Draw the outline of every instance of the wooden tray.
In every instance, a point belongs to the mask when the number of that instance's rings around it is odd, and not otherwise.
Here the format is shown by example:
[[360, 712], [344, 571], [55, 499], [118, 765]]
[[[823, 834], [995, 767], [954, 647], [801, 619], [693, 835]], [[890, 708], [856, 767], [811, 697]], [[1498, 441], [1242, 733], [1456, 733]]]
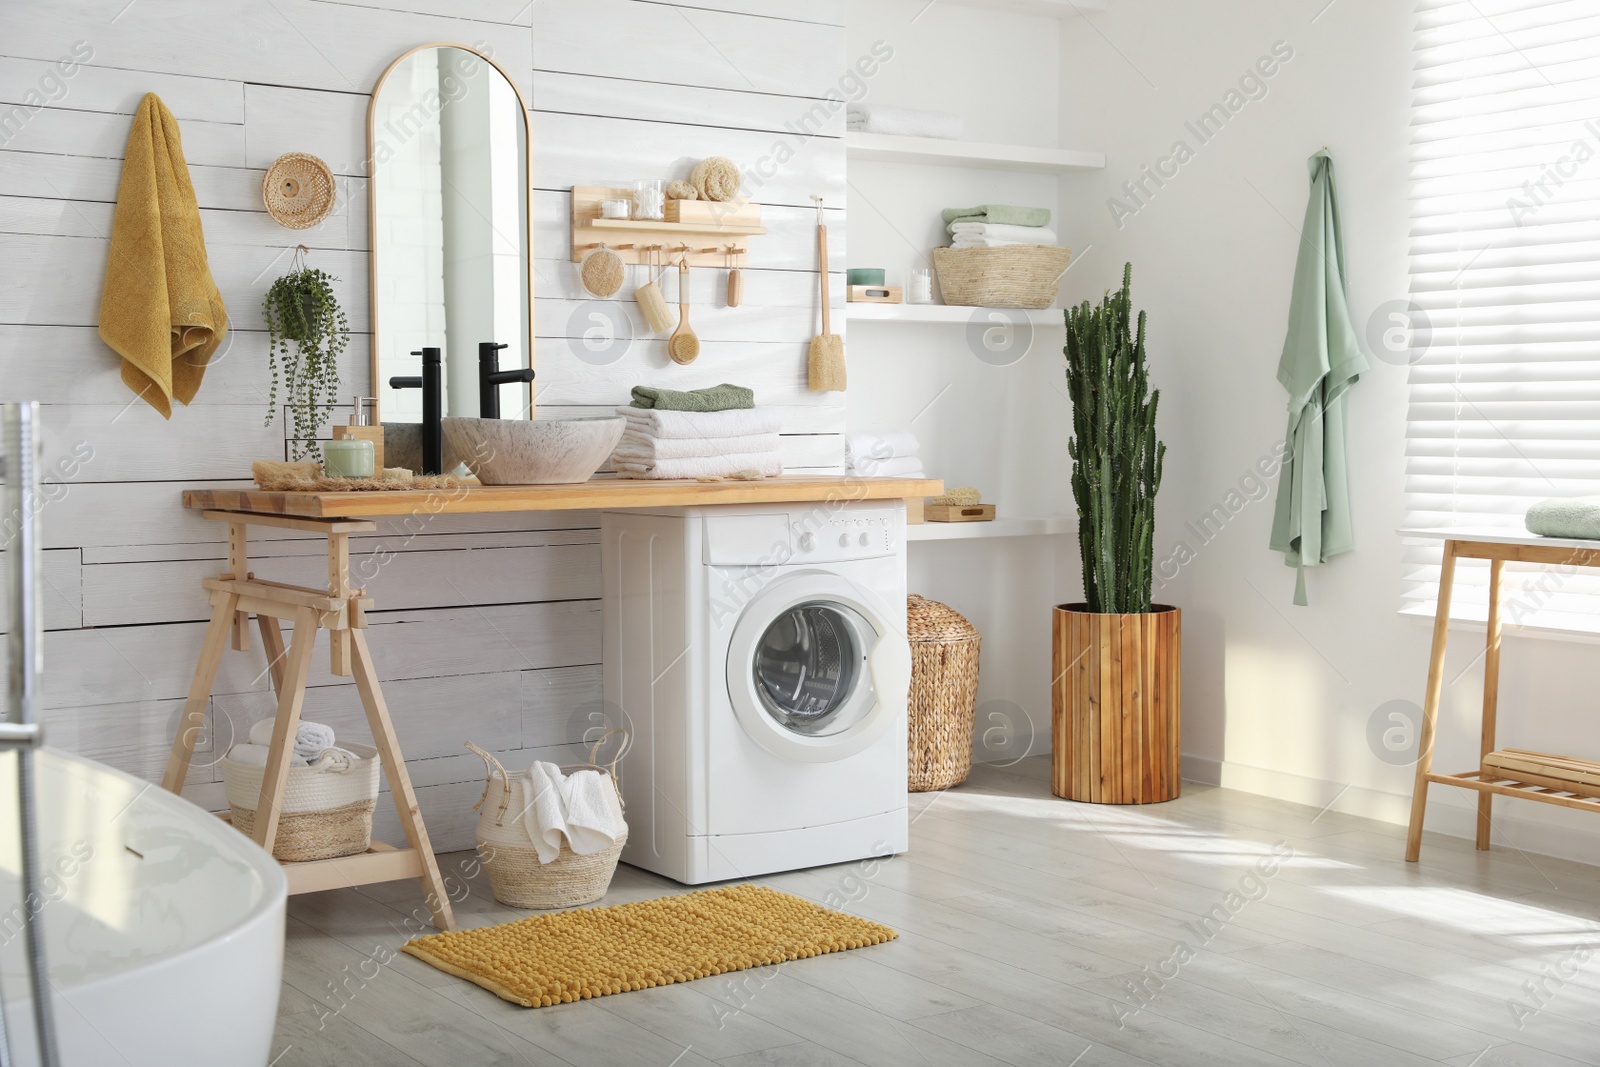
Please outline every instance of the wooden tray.
[[1482, 759], [1483, 779], [1501, 778], [1583, 796], [1600, 797], [1600, 763], [1569, 757], [1515, 749], [1492, 751]]
[[853, 285], [847, 287], [847, 302], [898, 304], [902, 302], [903, 288], [898, 286], [873, 286]]
[[982, 504], [965, 506], [953, 505], [937, 505], [929, 504], [924, 506], [924, 519], [929, 522], [976, 522], [993, 521], [996, 517], [996, 505]]

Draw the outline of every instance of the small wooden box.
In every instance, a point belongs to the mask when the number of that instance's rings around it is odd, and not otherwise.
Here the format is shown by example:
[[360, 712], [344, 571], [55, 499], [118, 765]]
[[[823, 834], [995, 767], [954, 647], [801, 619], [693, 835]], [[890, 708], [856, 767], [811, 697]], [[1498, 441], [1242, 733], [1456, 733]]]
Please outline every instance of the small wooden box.
[[927, 504], [924, 508], [924, 519], [929, 522], [976, 522], [993, 521], [996, 517], [996, 506], [991, 504], [981, 504], [965, 506], [955, 505], [941, 505]]
[[848, 286], [847, 291], [847, 302], [898, 304], [902, 302], [903, 287], [895, 286]]
[[727, 201], [677, 200], [668, 199], [664, 208], [664, 220], [670, 222], [706, 226], [713, 229], [722, 226], [759, 226], [761, 222], [761, 205], [756, 203]]
[[906, 525], [918, 525], [924, 523], [925, 519], [924, 513], [926, 497], [915, 497], [906, 499]]

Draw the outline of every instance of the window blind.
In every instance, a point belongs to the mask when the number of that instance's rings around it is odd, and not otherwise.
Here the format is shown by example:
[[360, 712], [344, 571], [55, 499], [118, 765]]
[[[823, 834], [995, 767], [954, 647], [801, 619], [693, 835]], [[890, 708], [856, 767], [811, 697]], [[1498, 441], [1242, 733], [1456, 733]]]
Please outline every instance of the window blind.
[[[1528, 505], [1546, 497], [1600, 494], [1600, 0], [1418, 0], [1411, 137], [1411, 335], [1406, 475], [1408, 526], [1521, 530]], [[1600, 575], [1585, 571], [1508, 568], [1507, 621], [1526, 626], [1600, 631]], [[1417, 541], [1406, 548], [1403, 611], [1432, 615], [1437, 594], [1440, 544]], [[1486, 602], [1487, 566], [1461, 563], [1457, 568], [1453, 616], [1483, 618]]]

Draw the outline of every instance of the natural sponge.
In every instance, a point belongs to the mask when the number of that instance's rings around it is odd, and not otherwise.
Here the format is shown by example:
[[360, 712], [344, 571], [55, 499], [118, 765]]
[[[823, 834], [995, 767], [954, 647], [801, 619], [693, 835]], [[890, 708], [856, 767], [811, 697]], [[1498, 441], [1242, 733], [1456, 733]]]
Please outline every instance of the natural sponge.
[[942, 495], [928, 498], [927, 503], [938, 506], [949, 506], [968, 507], [981, 503], [981, 492], [973, 487], [957, 487], [948, 490]]
[[696, 190], [700, 199], [715, 201], [729, 201], [738, 198], [742, 178], [737, 165], [731, 160], [724, 157], [710, 157], [697, 164], [691, 173], [690, 181]]
[[698, 191], [694, 185], [688, 181], [674, 180], [667, 184], [665, 191], [666, 198], [670, 200], [697, 200], [699, 196]]

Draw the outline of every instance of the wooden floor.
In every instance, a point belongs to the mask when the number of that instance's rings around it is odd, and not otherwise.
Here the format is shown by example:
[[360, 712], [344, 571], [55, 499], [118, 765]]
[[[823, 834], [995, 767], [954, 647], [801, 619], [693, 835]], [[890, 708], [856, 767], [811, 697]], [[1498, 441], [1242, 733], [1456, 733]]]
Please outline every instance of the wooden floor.
[[[420, 926], [414, 886], [395, 884], [293, 898], [275, 1065], [676, 1065], [1183, 1065], [1549, 1067], [1600, 1062], [1600, 869], [1502, 849], [1477, 854], [1469, 842], [1429, 835], [1420, 865], [1402, 863], [1403, 828], [1188, 783], [1180, 801], [1141, 808], [1078, 806], [1049, 797], [1046, 762], [1034, 758], [1007, 769], [980, 766], [958, 790], [913, 796], [912, 851], [865, 872], [853, 863], [757, 880], [819, 901], [833, 891], [855, 901], [845, 909], [893, 925], [902, 936], [883, 945], [752, 972], [542, 1009], [522, 1009], [395, 951]], [[685, 891], [675, 883], [623, 866], [605, 904]], [[498, 907], [479, 877], [455, 911], [465, 925], [505, 921], [527, 914]], [[470, 854], [441, 857], [446, 873], [459, 879]]]

